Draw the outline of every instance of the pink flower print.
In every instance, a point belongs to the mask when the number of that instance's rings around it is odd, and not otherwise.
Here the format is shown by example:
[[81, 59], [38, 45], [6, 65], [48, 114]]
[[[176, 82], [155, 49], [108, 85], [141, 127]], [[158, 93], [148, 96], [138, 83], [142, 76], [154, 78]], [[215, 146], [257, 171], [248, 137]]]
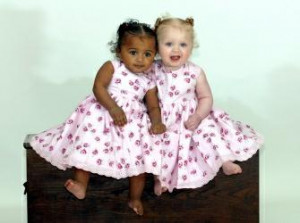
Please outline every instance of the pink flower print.
[[234, 135], [238, 135], [242, 133], [238, 131], [234, 133], [236, 134]]
[[102, 160], [101, 159], [97, 159], [97, 161], [96, 161], [98, 165], [101, 165], [102, 164]]
[[216, 155], [215, 158], [215, 160], [218, 160], [220, 158], [219, 155]]
[[130, 132], [129, 137], [129, 138], [133, 138], [134, 137], [134, 133], [132, 132]]
[[119, 78], [118, 77], [115, 81], [116, 84], [120, 84], [121, 83], [121, 79]]
[[103, 120], [103, 117], [98, 117], [97, 121], [100, 122]]
[[49, 149], [49, 151], [53, 151], [53, 146], [50, 146]]
[[122, 71], [122, 75], [125, 76], [129, 75], [128, 74], [127, 72]]
[[186, 71], [184, 73], [185, 76], [189, 75], [189, 73], [190, 72]]
[[133, 81], [129, 81], [129, 85], [132, 86], [134, 85], [134, 82]]
[[198, 158], [196, 157], [194, 157], [194, 162], [197, 162], [198, 160]]
[[249, 148], [245, 148], [245, 149], [242, 150], [247, 153], [249, 150]]
[[96, 133], [96, 129], [92, 129], [91, 131], [92, 133]]
[[161, 167], [164, 169], [168, 169], [168, 164], [165, 164]]
[[41, 138], [39, 139], [39, 143], [41, 143], [45, 141], [43, 140], [45, 139]]
[[189, 149], [190, 151], [194, 150], [194, 146], [190, 145]]
[[141, 154], [140, 156], [139, 154], [136, 158], [139, 160], [143, 159], [142, 158]]
[[168, 140], [166, 141], [164, 141], [165, 146], [166, 145], [170, 145], [170, 141]]
[[66, 148], [63, 148], [62, 150], [62, 154], [65, 154], [66, 150]]
[[85, 108], [81, 108], [79, 109], [80, 113], [84, 113], [85, 112]]
[[88, 131], [88, 129], [85, 125], [85, 127], [83, 127], [83, 131], [86, 132]]
[[139, 146], [140, 144], [140, 140], [136, 140], [135, 143], [135, 145]]
[[91, 114], [90, 110], [89, 112], [88, 110], [86, 113], [87, 116], [90, 116]]
[[92, 103], [96, 103], [98, 101], [94, 98], [93, 98], [89, 101]]
[[67, 137], [68, 140], [71, 140], [73, 137], [74, 136], [70, 133]]
[[190, 93], [192, 91], [189, 87], [189, 89], [187, 89], [187, 93]]
[[172, 73], [172, 77], [175, 78], [177, 78], [177, 74], [176, 73]]
[[143, 148], [145, 149], [149, 147], [150, 146], [146, 143], [144, 143]]
[[122, 95], [123, 94], [127, 94], [127, 91], [125, 90], [121, 90]]
[[85, 149], [83, 149], [83, 151], [82, 149], [80, 153], [82, 154], [86, 154], [87, 153]]
[[192, 176], [193, 175], [194, 175], [198, 172], [194, 169], [190, 172]]
[[145, 154], [148, 155], [150, 154], [150, 151], [149, 150], [145, 150]]
[[185, 136], [186, 140], [187, 138], [191, 138], [191, 134], [186, 134]]
[[77, 145], [76, 148], [76, 150], [79, 150], [83, 147], [81, 145]]
[[105, 135], [109, 133], [110, 131], [110, 129], [109, 128], [105, 128], [103, 131], [103, 135], [104, 133]]
[[117, 151], [121, 150], [121, 146], [118, 146], [116, 147]]
[[202, 175], [204, 178], [207, 174], [206, 170], [205, 172], [204, 170]]
[[211, 138], [209, 138], [205, 141], [208, 143], [211, 143], [212, 139], [211, 141]]
[[90, 129], [93, 125], [90, 123], [88, 123], [88, 126]]
[[135, 85], [133, 88], [135, 89], [133, 90], [137, 90], [135, 91], [139, 90], [139, 87]]
[[176, 87], [174, 86], [176, 85], [173, 85], [169, 88], [173, 91], [174, 91]]
[[190, 83], [190, 78], [185, 78], [185, 80], [184, 78], [185, 82]]
[[67, 122], [67, 124], [72, 124], [73, 122], [72, 118], [71, 120], [70, 118]]
[[126, 169], [129, 169], [130, 168], [130, 164], [128, 162], [125, 166]]
[[98, 150], [96, 149], [94, 150], [93, 150], [92, 154], [95, 155], [99, 154], [98, 153]]
[[183, 164], [181, 162], [179, 163], [178, 164], [178, 168], [182, 168]]
[[100, 104], [96, 104], [95, 108], [98, 110], [101, 109], [101, 105]]
[[179, 146], [178, 149], [181, 150], [183, 149], [183, 146]]
[[120, 160], [122, 164], [126, 164], [124, 163], [126, 162], [124, 158], [120, 158], [122, 159]]
[[223, 113], [219, 115], [219, 118], [222, 118], [220, 119], [224, 118], [225, 114]]
[[244, 138], [240, 137], [236, 140], [240, 143], [241, 143], [243, 139]]
[[207, 154], [207, 155], [204, 156], [204, 158], [205, 162], [211, 157]]
[[246, 140], [248, 139], [248, 136], [247, 135], [243, 135], [243, 139]]
[[137, 160], [135, 163], [136, 166], [139, 166], [140, 164], [139, 160], [138, 162]]
[[203, 138], [209, 137], [208, 136], [208, 134], [206, 132], [204, 135], [203, 133]]
[[193, 159], [191, 158], [193, 157], [189, 157], [188, 160], [190, 163], [191, 163]]
[[165, 177], [161, 180], [164, 182], [166, 182], [166, 178]]
[[160, 80], [159, 83], [159, 85], [164, 85], [164, 81], [162, 80]]
[[170, 153], [169, 151], [168, 156], [170, 159], [173, 155], [173, 153], [171, 152]]
[[75, 141], [79, 141], [80, 137], [78, 136], [76, 136]]
[[216, 150], [218, 147], [218, 145], [213, 145], [213, 149]]
[[122, 169], [123, 168], [121, 164], [119, 162], [117, 166], [118, 169]]
[[51, 136], [53, 134], [50, 132], [45, 135], [47, 136]]
[[[170, 97], [173, 97], [173, 92], [170, 92], [168, 93]], [[173, 107], [174, 107], [174, 106], [173, 105]]]
[[175, 93], [175, 95], [179, 95], [180, 91], [178, 90], [176, 90]]
[[157, 162], [155, 160], [153, 163], [152, 161], [152, 166], [155, 167], [157, 166]]
[[188, 161], [186, 160], [184, 160], [184, 166], [187, 166], [188, 165]]
[[193, 73], [191, 76], [192, 79], [195, 79], [196, 77], [195, 73], [194, 75]]
[[240, 153], [240, 151], [235, 151], [235, 154], [239, 155]]
[[109, 164], [110, 167], [113, 167], [114, 163], [114, 161], [110, 161]]
[[109, 149], [105, 148], [107, 149], [105, 149], [102, 151], [106, 154], [109, 153]]
[[187, 176], [185, 175], [183, 175], [182, 178], [185, 182], [187, 180]]
[[103, 144], [107, 147], [111, 146], [110, 145], [110, 142], [106, 142]]

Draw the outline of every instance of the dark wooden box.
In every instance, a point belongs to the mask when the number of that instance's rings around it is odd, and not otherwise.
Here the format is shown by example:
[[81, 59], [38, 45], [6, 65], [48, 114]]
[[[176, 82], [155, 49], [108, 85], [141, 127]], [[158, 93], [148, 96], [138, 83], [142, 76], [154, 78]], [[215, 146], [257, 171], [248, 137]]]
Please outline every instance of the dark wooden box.
[[255, 223], [259, 222], [259, 158], [258, 154], [249, 160], [240, 164], [243, 169], [243, 174], [231, 176], [225, 176], [221, 170], [215, 179], [203, 187], [198, 189], [184, 190], [176, 190], [172, 193], [165, 193], [158, 198], [153, 192], [153, 177], [148, 174], [146, 186], [143, 196], [143, 200], [145, 212], [143, 216], [138, 216], [127, 206], [128, 183], [128, 179], [117, 180], [93, 174], [91, 176], [86, 198], [83, 200], [78, 200], [69, 193], [63, 186], [66, 179], [72, 177], [72, 170], [62, 171], [51, 165], [42, 158], [37, 155], [31, 148], [27, 140], [33, 135], [27, 135], [23, 145], [26, 149], [27, 163], [27, 180], [26, 185], [28, 209], [28, 223], [62, 223], [95, 222], [99, 223], [106, 222], [184, 222], [188, 223], [192, 222], [215, 223]]

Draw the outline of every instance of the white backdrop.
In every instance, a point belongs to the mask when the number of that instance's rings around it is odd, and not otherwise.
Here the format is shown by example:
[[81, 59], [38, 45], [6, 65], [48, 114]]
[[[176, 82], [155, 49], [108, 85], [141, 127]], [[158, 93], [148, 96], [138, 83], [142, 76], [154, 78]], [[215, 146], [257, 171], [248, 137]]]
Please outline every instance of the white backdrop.
[[215, 97], [215, 106], [224, 109], [235, 119], [249, 123], [265, 136], [266, 143], [260, 153], [260, 223], [296, 222], [300, 216], [298, 212], [300, 197], [300, 187], [298, 158], [300, 154], [300, 143], [297, 124], [300, 123], [300, 101], [298, 97], [299, 90], [297, 85], [300, 81], [299, 69], [300, 35], [300, 3], [295, 0], [280, 1], [200, 0], [161, 0], [143, 1], [133, 0], [121, 1], [113, 0], [105, 2], [93, 0], [64, 1], [46, 0], [41, 1], [29, 0], [24, 1], [10, 0], [0, 0], [0, 95], [1, 111], [0, 122], [1, 126], [0, 155], [1, 174], [0, 187], [0, 214], [2, 218], [1, 222], [26, 222], [26, 198], [23, 194], [23, 184], [26, 180], [26, 156], [22, 144], [26, 134], [39, 132], [62, 122], [73, 110], [79, 101], [91, 92], [94, 77], [100, 65], [112, 57], [107, 44], [113, 37], [119, 24], [128, 18], [135, 18], [147, 23], [154, 24], [156, 18], [167, 13], [182, 18], [193, 16], [199, 48], [194, 50], [192, 60], [205, 69]]

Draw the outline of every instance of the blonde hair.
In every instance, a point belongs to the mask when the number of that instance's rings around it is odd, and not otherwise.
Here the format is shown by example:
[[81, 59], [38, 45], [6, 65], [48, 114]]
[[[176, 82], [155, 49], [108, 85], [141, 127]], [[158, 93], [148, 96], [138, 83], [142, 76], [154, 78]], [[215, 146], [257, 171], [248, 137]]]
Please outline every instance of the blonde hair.
[[166, 27], [171, 27], [169, 26], [183, 30], [189, 33], [190, 33], [193, 44], [193, 46], [196, 46], [195, 40], [194, 23], [194, 19], [191, 17], [186, 18], [185, 20], [180, 18], [167, 18], [169, 17], [163, 18], [159, 18], [156, 20], [154, 28], [157, 36], [158, 41], [162, 32]]

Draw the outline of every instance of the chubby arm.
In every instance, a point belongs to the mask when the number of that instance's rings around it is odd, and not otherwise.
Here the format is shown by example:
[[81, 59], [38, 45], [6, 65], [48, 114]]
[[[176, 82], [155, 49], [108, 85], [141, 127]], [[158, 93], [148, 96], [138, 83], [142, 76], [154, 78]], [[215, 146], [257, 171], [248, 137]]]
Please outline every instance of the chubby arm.
[[190, 130], [192, 131], [196, 129], [204, 118], [206, 118], [211, 110], [212, 109], [213, 101], [212, 93], [205, 74], [203, 70], [201, 70], [201, 72], [198, 78], [197, 77], [196, 88], [196, 92], [198, 100], [198, 105], [194, 114], [190, 116], [186, 122], [185, 123], [185, 127]]
[[112, 79], [114, 71], [114, 68], [111, 62], [107, 60], [101, 67], [97, 73], [94, 83], [93, 90], [93, 92], [98, 102], [108, 110], [113, 120], [115, 125], [122, 126], [126, 124], [127, 123], [126, 116], [124, 112], [117, 104], [108, 93], [107, 88], [109, 85]]
[[152, 89], [151, 89], [147, 92], [145, 96], [146, 104], [150, 119], [151, 122], [150, 133], [155, 134], [160, 134], [165, 132], [166, 131], [166, 127], [165, 126], [162, 122], [161, 117], [161, 113], [159, 105], [159, 103], [157, 95], [157, 89], [156, 87]]

